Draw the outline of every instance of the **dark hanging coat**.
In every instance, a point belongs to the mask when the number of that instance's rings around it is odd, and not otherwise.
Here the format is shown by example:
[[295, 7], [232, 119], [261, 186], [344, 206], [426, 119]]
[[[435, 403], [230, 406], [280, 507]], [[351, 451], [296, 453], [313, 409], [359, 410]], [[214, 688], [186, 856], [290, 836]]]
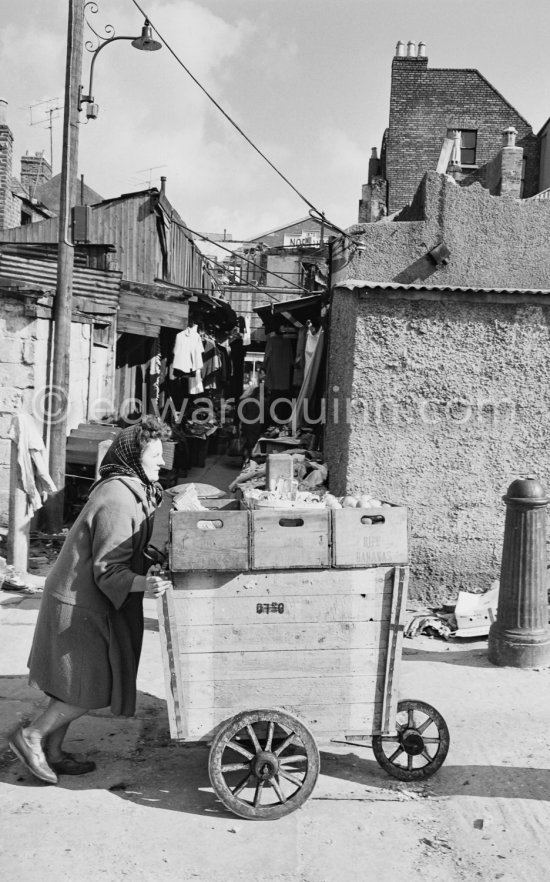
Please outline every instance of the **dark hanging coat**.
[[139, 480], [127, 477], [112, 477], [97, 485], [69, 533], [56, 562], [46, 580], [29, 661], [29, 681], [48, 694], [69, 704], [88, 709], [110, 707], [115, 715], [131, 716], [135, 712], [137, 671], [143, 636], [143, 593], [129, 593], [136, 575], [144, 575], [148, 567], [144, 554], [151, 535], [154, 504], [148, 500], [143, 485]]

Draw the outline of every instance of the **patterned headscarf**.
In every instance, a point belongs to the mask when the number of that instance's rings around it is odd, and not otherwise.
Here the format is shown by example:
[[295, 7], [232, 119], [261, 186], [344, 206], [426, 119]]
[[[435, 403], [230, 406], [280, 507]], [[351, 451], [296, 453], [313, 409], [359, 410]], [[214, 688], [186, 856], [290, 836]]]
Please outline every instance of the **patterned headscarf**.
[[159, 482], [151, 482], [142, 468], [140, 440], [141, 434], [139, 425], [135, 425], [122, 430], [114, 440], [107, 452], [99, 469], [100, 478], [94, 487], [103, 480], [117, 476], [125, 476], [139, 479], [144, 486], [149, 500], [158, 506], [162, 499], [163, 489]]

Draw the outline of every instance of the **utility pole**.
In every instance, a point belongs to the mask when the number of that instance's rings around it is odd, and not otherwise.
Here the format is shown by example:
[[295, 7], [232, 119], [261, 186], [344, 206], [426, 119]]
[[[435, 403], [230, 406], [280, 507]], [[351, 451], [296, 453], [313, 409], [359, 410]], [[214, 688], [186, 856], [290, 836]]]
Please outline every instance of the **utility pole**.
[[75, 204], [78, 164], [79, 120], [79, 88], [82, 77], [82, 62], [85, 0], [69, 0], [62, 153], [60, 207], [58, 222], [57, 283], [53, 314], [54, 324], [53, 363], [48, 412], [50, 456], [50, 474], [59, 492], [51, 497], [46, 505], [49, 529], [57, 533], [62, 528], [66, 463], [67, 416], [70, 372], [70, 347], [73, 289], [74, 247], [70, 238], [71, 207]]

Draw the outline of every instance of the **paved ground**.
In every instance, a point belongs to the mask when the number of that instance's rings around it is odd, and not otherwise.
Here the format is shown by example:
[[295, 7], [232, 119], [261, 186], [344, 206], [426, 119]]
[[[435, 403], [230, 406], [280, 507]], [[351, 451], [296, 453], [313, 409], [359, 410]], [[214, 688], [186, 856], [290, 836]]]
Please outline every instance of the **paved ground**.
[[[436, 882], [503, 879], [507, 882], [542, 882], [548, 878], [550, 811], [550, 669], [535, 671], [496, 668], [487, 661], [486, 640], [448, 642], [421, 637], [405, 641], [400, 694], [430, 702], [443, 714], [451, 732], [451, 746], [447, 761], [437, 775], [422, 784], [403, 784], [385, 775], [367, 749], [332, 744], [322, 745], [320, 779], [304, 808], [276, 822], [248, 822], [228, 814], [215, 799], [208, 780], [206, 747], [183, 747], [170, 741], [155, 602], [146, 600], [146, 628], [143, 659], [138, 679], [139, 701], [137, 717], [127, 721], [99, 711], [75, 724], [70, 747], [96, 759], [97, 772], [77, 779], [63, 778], [57, 787], [44, 785], [32, 778], [7, 749], [7, 734], [39, 706], [43, 697], [26, 684], [26, 661], [40, 598], [0, 593], [0, 877], [21, 882], [72, 880], [168, 880], [208, 882], [351, 882], [360, 879], [396, 882], [408, 877]], [[238, 471], [217, 459], [186, 479], [219, 484]]]

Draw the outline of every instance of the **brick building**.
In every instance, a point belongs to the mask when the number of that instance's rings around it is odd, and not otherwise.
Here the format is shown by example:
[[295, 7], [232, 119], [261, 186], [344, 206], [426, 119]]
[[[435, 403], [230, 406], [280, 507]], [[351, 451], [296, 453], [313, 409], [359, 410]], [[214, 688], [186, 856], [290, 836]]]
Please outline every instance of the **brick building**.
[[359, 222], [375, 221], [387, 213], [393, 213], [410, 203], [424, 174], [437, 169], [445, 139], [453, 140], [456, 145], [451, 161], [456, 179], [465, 186], [477, 181], [495, 193], [495, 180], [489, 179], [490, 165], [502, 146], [503, 131], [512, 128], [516, 130], [516, 144], [523, 149], [523, 166], [521, 172], [521, 197], [529, 197], [539, 191], [539, 140], [524, 117], [475, 69], [429, 68], [425, 45], [409, 42], [407, 48], [399, 42], [392, 63], [389, 126], [384, 135], [380, 156], [374, 148], [369, 164], [369, 181], [364, 185], [359, 207]]
[[16, 178], [13, 174], [13, 153], [14, 137], [7, 120], [7, 102], [0, 98], [0, 230], [16, 227], [51, 217], [53, 213], [36, 198], [35, 189], [51, 179], [51, 167], [40, 152], [32, 157], [27, 155], [21, 158], [21, 179]]

